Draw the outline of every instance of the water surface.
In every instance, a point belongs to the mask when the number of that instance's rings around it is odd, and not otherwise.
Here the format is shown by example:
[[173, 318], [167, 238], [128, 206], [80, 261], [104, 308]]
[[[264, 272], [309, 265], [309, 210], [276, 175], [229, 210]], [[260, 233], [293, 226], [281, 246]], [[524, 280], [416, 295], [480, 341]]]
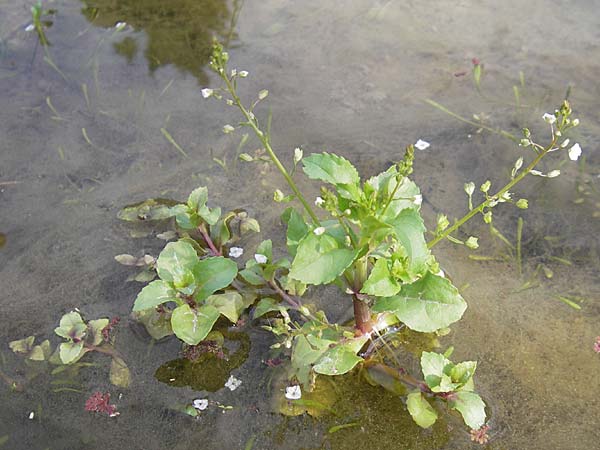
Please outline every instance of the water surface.
[[[430, 226], [439, 212], [458, 217], [466, 211], [463, 182], [506, 181], [510, 167], [522, 151], [507, 140], [459, 122], [424, 103], [429, 97], [464, 115], [484, 112], [490, 125], [516, 131], [526, 124], [543, 137], [541, 115], [558, 105], [571, 85], [569, 97], [582, 124], [574, 134], [584, 149], [585, 165], [563, 164], [558, 180], [531, 179], [518, 189], [531, 202], [528, 211], [507, 207], [497, 212], [497, 227], [514, 243], [518, 216], [524, 217], [522, 275], [515, 260], [474, 261], [463, 248], [441, 243], [434, 252], [470, 304], [465, 316], [440, 343], [442, 349], [454, 344], [456, 359], [478, 359], [477, 388], [489, 407], [491, 449], [594, 449], [600, 441], [599, 363], [592, 346], [600, 330], [598, 231], [600, 210], [598, 140], [600, 47], [594, 2], [518, 1], [357, 1], [353, 2], [285, 1], [54, 1], [48, 37], [51, 67], [34, 33], [23, 30], [30, 22], [29, 4], [0, 0], [0, 229], [1, 345], [2, 371], [23, 377], [23, 365], [9, 352], [8, 341], [33, 334], [54, 341], [53, 330], [62, 314], [78, 306], [89, 317], [120, 315], [124, 320], [116, 342], [132, 370], [133, 385], [126, 391], [108, 385], [108, 361], [95, 355], [88, 358], [99, 366], [83, 369], [70, 390], [58, 392], [50, 377], [42, 376], [22, 394], [0, 388], [0, 442], [9, 449], [141, 448], [146, 449], [243, 449], [251, 441], [254, 449], [473, 449], [467, 430], [453, 416], [445, 416], [429, 431], [414, 426], [400, 398], [360, 382], [357, 374], [335, 379], [338, 417], [281, 416], [271, 402], [278, 374], [262, 362], [271, 336], [251, 326], [244, 329], [250, 343], [247, 359], [232, 371], [244, 384], [236, 391], [171, 386], [154, 379], [155, 370], [178, 357], [179, 344], [173, 339], [151, 346], [126, 319], [141, 284], [125, 281], [132, 272], [113, 261], [116, 254], [158, 254], [163, 243], [151, 234], [141, 237], [115, 217], [122, 206], [151, 197], [183, 198], [198, 185], [207, 185], [213, 204], [229, 208], [243, 207], [260, 220], [263, 233], [283, 248], [278, 206], [272, 203], [272, 190], [285, 187], [282, 179], [269, 168], [236, 163], [237, 137], [221, 135], [221, 125], [236, 120], [233, 111], [201, 97], [200, 88], [217, 84], [206, 65], [212, 35], [229, 44], [232, 64], [251, 73], [242, 90], [249, 96], [266, 87], [273, 113], [274, 145], [288, 164], [295, 146], [310, 151], [334, 151], [352, 160], [364, 176], [372, 176], [400, 157], [404, 146], [422, 137], [433, 145], [417, 155], [414, 177], [424, 192], [424, 215]], [[114, 420], [83, 412], [84, 400], [95, 390], [111, 390], [122, 414]], [[212, 408], [197, 421], [169, 408], [206, 396], [234, 409]], [[480, 237], [479, 255], [498, 257], [506, 250], [480, 223], [470, 224], [467, 231]], [[340, 294], [333, 289], [311, 293], [310, 298], [335, 315], [345, 315]], [[484, 98], [475, 92], [470, 72], [474, 56], [485, 64]], [[524, 109], [511, 106], [521, 70], [526, 83], [521, 92]], [[548, 279], [541, 270], [534, 288], [522, 289], [541, 263], [553, 273]], [[557, 299], [558, 295], [582, 299], [578, 311]], [[168, 131], [189, 158], [169, 143], [161, 129]], [[359, 424], [332, 434], [328, 428], [345, 423]], [[315, 196], [319, 186], [299, 183]], [[114, 27], [118, 21], [129, 24], [119, 32]], [[543, 169], [557, 168], [556, 159]], [[212, 160], [225, 160], [226, 169]]]

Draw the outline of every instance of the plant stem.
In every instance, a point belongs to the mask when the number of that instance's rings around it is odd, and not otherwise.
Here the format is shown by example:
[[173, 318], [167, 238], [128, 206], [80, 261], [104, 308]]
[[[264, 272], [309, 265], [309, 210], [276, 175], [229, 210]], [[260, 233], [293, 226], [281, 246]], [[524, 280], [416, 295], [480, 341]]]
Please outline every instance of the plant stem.
[[274, 281], [268, 281], [269, 286], [277, 292], [282, 298], [285, 301], [291, 306], [295, 309], [299, 310], [302, 306], [299, 301], [294, 300], [290, 295], [286, 292]]
[[508, 183], [494, 195], [488, 198], [473, 209], [438, 236], [433, 239], [427, 244], [428, 248], [431, 248], [439, 242], [461, 227], [465, 223], [477, 214], [482, 213], [484, 208], [488, 207], [491, 202], [500, 198], [514, 186], [530, 173], [530, 172], [553, 147], [556, 143], [557, 137], [555, 136], [550, 144], [541, 151], [536, 157], [524, 170]]
[[199, 231], [203, 238], [203, 239], [208, 246], [213, 257], [214, 256], [222, 256], [222, 254], [220, 250], [216, 248], [205, 227], [204, 224], [203, 224], [198, 227], [198, 231]]
[[371, 319], [371, 313], [369, 305], [359, 297], [359, 293], [367, 277], [368, 269], [368, 261], [367, 257], [363, 257], [355, 261], [354, 266], [355, 271], [354, 275], [353, 298], [353, 307], [356, 329], [362, 334], [366, 334], [371, 332], [373, 328], [373, 323]]
[[264, 146], [272, 161], [283, 176], [288, 184], [311, 218], [315, 225], [320, 226], [320, 221], [300, 191], [287, 170], [278, 158], [271, 146], [269, 140], [269, 136], [265, 135], [257, 126], [254, 117], [243, 105], [224, 69], [223, 71], [218, 73], [226, 84], [228, 91], [232, 95], [233, 100], [245, 117], [248, 125], [252, 128], [254, 132]]

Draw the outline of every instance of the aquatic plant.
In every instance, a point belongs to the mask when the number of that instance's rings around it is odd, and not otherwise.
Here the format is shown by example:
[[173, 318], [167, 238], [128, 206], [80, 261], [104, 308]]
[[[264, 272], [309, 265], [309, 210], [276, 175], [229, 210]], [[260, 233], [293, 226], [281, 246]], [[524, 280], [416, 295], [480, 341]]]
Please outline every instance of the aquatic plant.
[[[422, 379], [417, 379], [400, 367], [391, 368], [383, 352], [388, 337], [400, 326], [422, 333], [442, 333], [462, 316], [467, 306], [459, 291], [444, 274], [430, 249], [445, 239], [472, 249], [479, 245], [476, 236], [460, 239], [455, 234], [469, 219], [480, 215], [485, 223], [492, 223], [492, 209], [505, 202], [523, 209], [528, 207], [528, 200], [514, 197], [513, 188], [528, 175], [552, 178], [560, 174], [557, 169], [544, 174], [535, 168], [547, 154], [560, 151], [575, 161], [582, 152], [579, 144], [570, 145], [564, 134], [578, 124], [567, 101], [553, 113], [543, 115], [552, 133], [548, 145], [538, 144], [526, 128], [518, 144], [532, 153], [528, 163], [524, 154], [515, 161], [508, 182], [493, 193], [490, 180], [480, 185], [482, 200], [474, 205], [475, 183], [465, 183], [469, 211], [451, 224], [446, 215], [439, 215], [430, 240], [426, 241], [426, 227], [420, 211], [422, 197], [418, 186], [409, 178], [413, 171], [414, 145], [407, 146], [402, 158], [385, 171], [364, 180], [346, 157], [324, 152], [305, 156], [300, 148], [293, 153], [293, 171], [286, 168], [272, 147], [270, 115], [264, 127], [255, 114], [256, 107], [269, 96], [264, 89], [246, 106], [237, 91], [238, 81], [249, 76], [247, 71], [228, 68], [228, 54], [216, 43], [209, 64], [224, 84], [219, 89], [203, 88], [202, 97], [220, 100], [239, 109], [243, 119], [238, 125], [224, 124], [222, 132], [229, 134], [242, 127], [250, 128], [261, 144], [267, 156], [239, 155], [243, 161], [269, 161], [278, 169], [291, 191], [288, 195], [277, 189], [274, 201], [286, 203], [297, 201], [302, 208], [291, 206], [283, 210], [282, 219], [286, 226], [287, 257], [274, 260], [271, 240], [262, 241], [240, 271], [235, 260], [245, 252], [232, 240], [231, 221], [236, 213], [221, 216], [221, 209], [207, 207], [207, 188], [193, 190], [185, 204], [168, 205], [152, 199], [123, 211], [121, 217], [162, 219], [175, 218], [179, 240], [167, 244], [154, 263], [159, 279], [144, 287], [134, 302], [134, 312], [162, 320], [163, 332], [167, 322], [176, 336], [189, 345], [196, 345], [206, 338], [221, 315], [235, 324], [244, 310], [253, 305], [252, 318], [270, 317], [263, 328], [275, 334], [274, 359], [288, 359], [286, 399], [299, 402], [303, 392], [313, 389], [317, 375], [343, 375], [362, 363], [371, 368], [374, 364], [409, 388], [406, 406], [417, 424], [425, 428], [434, 424], [438, 416], [435, 405], [441, 401], [460, 413], [468, 427], [479, 431], [475, 440], [485, 442], [485, 404], [474, 389], [475, 360], [455, 364], [449, 360], [451, 349], [444, 354], [424, 351], [420, 354]], [[323, 311], [302, 303], [300, 298], [309, 286], [336, 284], [347, 296], [354, 313], [354, 324], [332, 323]], [[300, 163], [307, 178], [323, 183], [320, 196], [309, 202], [293, 179]], [[258, 232], [258, 222], [251, 227]]]
[[77, 369], [89, 364], [80, 364], [79, 360], [87, 353], [96, 352], [110, 356], [111, 362], [109, 377], [112, 384], [122, 387], [128, 387], [130, 383], [130, 374], [129, 369], [122, 356], [115, 348], [113, 332], [115, 327], [119, 323], [119, 318], [110, 319], [106, 318], [85, 321], [78, 311], [72, 311], [62, 316], [59, 325], [55, 330], [55, 334], [66, 340], [52, 350], [51, 342], [47, 339], [35, 346], [35, 336], [31, 336], [10, 342], [9, 346], [14, 353], [23, 357], [28, 361], [40, 363], [48, 363], [59, 366], [52, 371], [53, 375], [61, 373], [68, 367], [73, 367]]

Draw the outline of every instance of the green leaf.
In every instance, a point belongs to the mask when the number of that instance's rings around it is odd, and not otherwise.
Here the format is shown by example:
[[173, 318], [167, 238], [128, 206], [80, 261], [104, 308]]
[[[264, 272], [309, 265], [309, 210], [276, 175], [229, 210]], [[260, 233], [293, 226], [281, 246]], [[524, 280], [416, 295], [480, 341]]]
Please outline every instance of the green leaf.
[[90, 320], [87, 325], [89, 330], [92, 344], [96, 346], [103, 342], [102, 330], [109, 324], [109, 319], [104, 318], [102, 319]]
[[312, 179], [317, 179], [334, 185], [343, 184], [357, 184], [361, 181], [359, 174], [355, 167], [346, 159], [337, 155], [324, 152], [325, 153], [315, 153], [303, 159], [303, 169], [307, 176]]
[[354, 368], [359, 363], [364, 359], [356, 355], [356, 352], [344, 345], [338, 345], [325, 352], [314, 367], [314, 372], [325, 375], [340, 375], [348, 372]]
[[158, 340], [166, 336], [172, 335], [173, 331], [171, 325], [171, 311], [163, 312], [158, 312], [155, 308], [133, 311], [133, 317], [144, 325], [145, 328], [148, 333], [153, 339]]
[[255, 286], [260, 286], [266, 283], [264, 278], [262, 275], [262, 269], [259, 265], [254, 265], [249, 268], [244, 269], [239, 272], [240, 276], [248, 283]]
[[63, 315], [60, 321], [59, 327], [55, 328], [55, 333], [60, 336], [67, 339], [82, 339], [85, 334], [87, 330], [87, 325], [83, 321], [80, 314], [75, 311], [73, 311], [64, 315]]
[[19, 340], [9, 342], [9, 346], [12, 351], [16, 353], [28, 354], [31, 350], [33, 346], [35, 340], [35, 336], [29, 336], [29, 337]]
[[438, 353], [432, 352], [427, 352], [423, 351], [421, 357], [421, 369], [424, 377], [432, 376], [442, 377], [445, 373], [445, 368], [450, 365], [453, 366], [452, 362], [443, 355]]
[[[420, 190], [414, 182], [407, 178], [399, 175], [396, 164], [384, 172], [366, 181], [364, 189], [368, 196], [370, 192], [375, 193], [380, 210], [379, 213], [383, 213], [381, 219], [387, 222], [394, 218], [404, 209], [413, 209], [418, 211], [420, 208], [420, 203], [417, 199], [420, 194]], [[396, 191], [392, 200], [390, 198], [395, 189]], [[386, 208], [384, 213], [383, 208]]]
[[296, 255], [297, 248], [300, 241], [306, 236], [309, 231], [309, 228], [301, 214], [297, 212], [294, 208], [291, 207], [286, 209], [282, 215], [282, 220], [287, 226], [286, 242], [289, 252], [292, 257]]
[[208, 189], [205, 187], [199, 187], [190, 193], [187, 202], [187, 206], [194, 211], [198, 211], [198, 208], [205, 205], [208, 199]]
[[421, 392], [417, 391], [409, 394], [407, 398], [407, 406], [408, 410], [416, 424], [423, 428], [428, 428], [436, 422], [438, 416], [436, 412], [428, 401], [423, 396]]
[[266, 256], [269, 262], [273, 261], [272, 260], [272, 242], [269, 238], [269, 240], [265, 240], [261, 242], [258, 246], [256, 250], [256, 254], [260, 254]]
[[193, 270], [196, 281], [197, 289], [195, 295], [196, 300], [203, 300], [213, 293], [230, 285], [235, 278], [238, 272], [237, 264], [233, 261], [227, 258], [221, 257], [212, 257], [201, 260], [197, 263]]
[[254, 309], [253, 318], [256, 319], [260, 317], [269, 312], [278, 311], [285, 308], [280, 302], [272, 298], [267, 297], [260, 300]]
[[355, 167], [346, 159], [337, 155], [324, 152], [320, 154], [312, 154], [302, 160], [304, 173], [310, 178], [323, 181], [335, 185], [338, 189], [338, 194], [345, 198], [358, 201], [361, 193], [360, 186], [360, 177]]
[[72, 342], [64, 342], [60, 344], [60, 351], [59, 349], [60, 358], [63, 364], [69, 364], [74, 362], [80, 358], [86, 352], [84, 348], [84, 342], [80, 341], [76, 343]]
[[48, 360], [52, 353], [51, 346], [49, 340], [45, 340], [39, 345], [34, 346], [28, 356], [28, 359], [35, 361], [43, 361]]
[[242, 311], [244, 310], [245, 306], [242, 296], [237, 292], [226, 292], [222, 294], [211, 295], [205, 300], [205, 304], [214, 306], [219, 312], [233, 323], [237, 322]]
[[176, 291], [172, 288], [170, 284], [160, 280], [156, 280], [144, 287], [137, 297], [134, 303], [133, 310], [134, 312], [154, 308], [161, 304], [169, 302], [176, 301]]
[[171, 214], [175, 216], [176, 220], [178, 226], [185, 230], [194, 230], [198, 228], [201, 223], [201, 220], [197, 213], [190, 210], [188, 206], [181, 204], [176, 205], [170, 209]]
[[306, 387], [310, 385], [310, 375], [313, 364], [317, 362], [322, 355], [326, 352], [330, 345], [335, 344], [335, 341], [318, 338], [312, 335], [297, 335], [294, 340], [294, 344], [292, 349], [291, 362], [292, 366], [295, 370], [295, 375], [300, 383]]
[[[409, 272], [412, 276], [423, 275], [428, 269], [428, 263], [431, 254], [424, 237], [425, 228], [423, 220], [417, 210], [411, 209], [404, 209], [395, 217], [391, 223], [394, 228], [394, 232], [398, 240], [404, 248], [408, 257], [408, 268]], [[409, 282], [413, 280], [403, 280]]]
[[176, 202], [172, 200], [160, 199], [148, 199], [148, 200], [132, 205], [125, 207], [118, 213], [117, 217], [122, 220], [127, 221], [145, 221], [154, 221], [163, 220], [173, 216], [171, 208]]
[[312, 284], [317, 285], [331, 282], [352, 264], [358, 253], [357, 251], [346, 248], [339, 248], [338, 242], [332, 237], [327, 234], [317, 236], [313, 233], [309, 233], [298, 245], [297, 253], [293, 261], [289, 275], [292, 278], [307, 284]]
[[463, 391], [455, 392], [455, 398], [449, 402], [450, 407], [460, 412], [466, 425], [472, 429], [476, 430], [483, 426], [486, 420], [485, 408], [485, 404], [479, 395], [473, 392]]
[[477, 361], [466, 361], [455, 365], [450, 372], [450, 376], [453, 381], [463, 386], [469, 382], [472, 378], [475, 372], [477, 365]]
[[376, 262], [368, 278], [365, 282], [361, 291], [361, 293], [381, 297], [393, 296], [399, 292], [402, 286], [391, 276], [388, 266], [388, 261], [384, 258], [379, 258]]
[[196, 345], [206, 337], [219, 317], [220, 313], [214, 306], [208, 305], [204, 305], [196, 309], [192, 309], [188, 304], [183, 304], [175, 309], [172, 314], [171, 321], [173, 331], [178, 338], [190, 345]]
[[112, 358], [109, 376], [110, 381], [113, 385], [118, 386], [124, 388], [128, 388], [131, 382], [131, 375], [129, 370], [124, 360], [116, 356]]
[[198, 256], [192, 245], [182, 240], [168, 243], [161, 252], [156, 262], [156, 268], [159, 276], [163, 281], [172, 282], [178, 284], [189, 282], [189, 277], [193, 269], [199, 260]]
[[414, 283], [403, 286], [399, 295], [377, 299], [373, 308], [374, 312], [391, 311], [404, 323], [413, 330], [421, 332], [432, 332], [447, 327], [461, 318], [467, 305], [454, 286], [446, 278], [428, 273], [424, 278]]

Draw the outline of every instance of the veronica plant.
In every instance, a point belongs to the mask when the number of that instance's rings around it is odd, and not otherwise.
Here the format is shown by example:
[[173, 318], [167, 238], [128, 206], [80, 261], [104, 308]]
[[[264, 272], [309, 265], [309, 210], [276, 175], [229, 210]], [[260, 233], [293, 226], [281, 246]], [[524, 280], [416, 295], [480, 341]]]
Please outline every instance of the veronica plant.
[[[534, 169], [547, 154], [567, 148], [569, 143], [561, 136], [579, 122], [570, 119], [571, 109], [566, 101], [558, 111], [544, 117], [551, 129], [551, 141], [546, 147], [533, 141], [530, 131], [525, 129], [521, 145], [533, 151], [533, 159], [526, 165], [521, 157], [515, 163], [510, 180], [493, 195], [488, 181], [480, 188], [485, 200], [473, 207], [474, 183], [464, 186], [469, 199], [469, 212], [451, 225], [446, 216], [439, 216], [432, 241], [426, 242], [426, 227], [420, 211], [422, 200], [419, 188], [410, 178], [413, 168], [414, 148], [409, 144], [402, 159], [380, 174], [364, 179], [346, 158], [330, 153], [316, 153], [305, 157], [299, 148], [294, 152], [294, 170], [287, 170], [271, 146], [270, 116], [264, 128], [255, 114], [256, 107], [268, 97], [268, 91], [263, 90], [246, 105], [237, 92], [238, 81], [249, 76], [247, 71], [228, 68], [228, 55], [219, 44], [215, 44], [210, 65], [222, 81], [222, 88], [201, 90], [203, 97], [217, 99], [238, 108], [243, 120], [237, 125], [225, 124], [222, 132], [230, 134], [240, 127], [251, 128], [269, 158], [284, 178], [291, 192], [287, 195], [277, 189], [274, 198], [278, 201], [297, 201], [302, 208], [288, 207], [281, 216], [287, 227], [286, 242], [289, 256], [274, 261], [271, 240], [263, 241], [241, 271], [222, 251], [228, 237], [226, 220], [220, 218], [220, 210], [206, 207], [206, 189], [194, 191], [186, 204], [167, 207], [165, 215], [175, 216], [178, 226], [195, 233], [167, 245], [155, 263], [159, 278], [141, 291], [134, 305], [134, 311], [148, 311], [165, 304], [174, 305], [170, 323], [176, 335], [193, 346], [206, 337], [221, 314], [232, 321], [261, 294], [252, 317], [271, 316], [265, 328], [273, 332], [279, 340], [271, 348], [290, 357], [288, 373], [290, 401], [299, 400], [300, 386], [310, 391], [317, 375], [338, 375], [347, 373], [373, 354], [363, 350], [365, 344], [394, 325], [400, 324], [418, 332], [440, 332], [461, 318], [467, 306], [459, 291], [444, 274], [430, 251], [433, 246], [446, 239], [475, 248], [478, 240], [472, 236], [463, 241], [452, 235], [469, 220], [480, 213], [485, 221], [491, 221], [491, 209], [502, 203], [513, 203], [525, 208], [526, 200], [513, 200], [511, 189], [528, 175], [554, 177], [558, 172], [541, 173]], [[485, 404], [472, 388], [476, 362], [450, 363], [447, 356], [423, 351], [421, 359], [424, 382], [405, 375], [400, 380], [417, 389], [408, 396], [407, 408], [419, 426], [432, 426], [437, 416], [430, 400], [442, 400], [461, 413], [467, 425], [476, 429], [485, 424]], [[354, 312], [354, 325], [331, 323], [324, 312], [302, 304], [299, 298], [308, 286], [335, 284], [347, 295]], [[315, 201], [307, 201], [294, 180], [295, 167], [301, 163], [305, 176], [322, 183], [321, 194]], [[581, 151], [576, 143], [567, 150], [571, 159]], [[243, 153], [240, 158], [248, 162], [255, 158]]]

